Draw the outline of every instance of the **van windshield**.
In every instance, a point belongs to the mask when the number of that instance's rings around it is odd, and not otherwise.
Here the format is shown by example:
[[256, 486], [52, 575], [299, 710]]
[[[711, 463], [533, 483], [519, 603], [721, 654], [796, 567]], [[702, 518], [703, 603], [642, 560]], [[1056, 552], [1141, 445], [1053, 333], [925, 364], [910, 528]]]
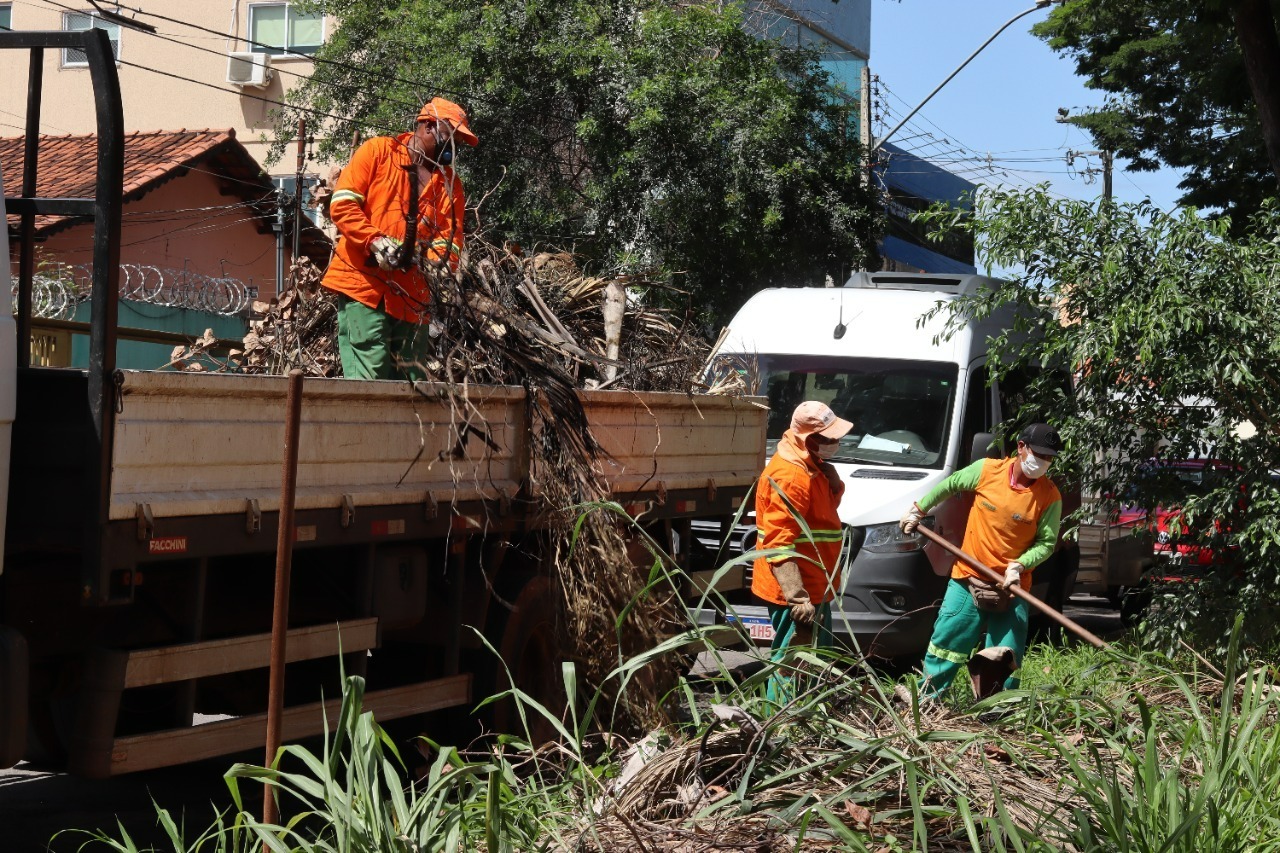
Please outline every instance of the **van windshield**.
[[944, 464], [959, 367], [951, 363], [861, 358], [838, 359], [798, 355], [761, 355], [757, 357], [760, 384], [757, 393], [769, 397], [768, 452], [771, 456], [781, 435], [789, 427], [791, 414], [800, 401], [817, 400], [826, 403], [840, 416], [853, 422], [853, 430], [843, 439], [833, 461], [854, 462], [913, 467], [940, 468]]

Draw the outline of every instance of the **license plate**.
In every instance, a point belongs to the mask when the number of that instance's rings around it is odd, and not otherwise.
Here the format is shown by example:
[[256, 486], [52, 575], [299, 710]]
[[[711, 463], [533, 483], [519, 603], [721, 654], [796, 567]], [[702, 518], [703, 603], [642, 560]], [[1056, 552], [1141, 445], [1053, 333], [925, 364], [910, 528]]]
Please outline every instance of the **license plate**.
[[768, 614], [768, 609], [764, 607], [738, 607], [726, 612], [726, 624], [739, 624], [744, 628], [751, 639], [758, 643], [771, 643], [775, 635], [775, 631]]

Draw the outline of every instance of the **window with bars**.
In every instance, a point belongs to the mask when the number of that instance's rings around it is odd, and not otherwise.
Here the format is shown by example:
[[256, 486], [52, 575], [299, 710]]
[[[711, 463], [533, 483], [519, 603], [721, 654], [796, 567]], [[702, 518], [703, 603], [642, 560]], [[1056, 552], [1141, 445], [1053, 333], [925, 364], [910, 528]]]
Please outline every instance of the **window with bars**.
[[274, 55], [303, 54], [315, 54], [323, 42], [323, 15], [318, 12], [302, 12], [292, 3], [265, 3], [249, 5], [249, 49], [254, 52]]
[[[118, 24], [101, 18], [92, 11], [76, 12], [63, 12], [63, 30], [72, 32], [98, 28], [107, 32], [111, 43], [113, 56], [118, 59], [120, 54], [120, 28]], [[67, 48], [63, 50], [62, 63], [63, 67], [87, 67], [87, 56], [83, 50]]]

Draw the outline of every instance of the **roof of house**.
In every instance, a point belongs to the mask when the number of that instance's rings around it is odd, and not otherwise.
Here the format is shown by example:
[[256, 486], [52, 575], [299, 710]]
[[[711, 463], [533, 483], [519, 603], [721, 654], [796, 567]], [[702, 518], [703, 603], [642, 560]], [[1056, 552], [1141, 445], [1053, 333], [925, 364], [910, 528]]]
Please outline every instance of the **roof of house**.
[[[193, 170], [202, 170], [214, 175], [229, 195], [251, 202], [265, 199], [273, 190], [273, 183], [253, 157], [236, 139], [234, 130], [184, 130], [174, 131], [131, 132], [124, 137], [124, 202], [136, 201], [154, 189]], [[95, 134], [69, 135], [40, 135], [36, 195], [40, 197], [93, 198], [95, 191], [97, 138]], [[0, 159], [7, 195], [17, 195], [24, 169], [24, 137], [0, 137]], [[79, 217], [57, 216], [37, 217], [37, 235], [44, 237], [82, 221]]]

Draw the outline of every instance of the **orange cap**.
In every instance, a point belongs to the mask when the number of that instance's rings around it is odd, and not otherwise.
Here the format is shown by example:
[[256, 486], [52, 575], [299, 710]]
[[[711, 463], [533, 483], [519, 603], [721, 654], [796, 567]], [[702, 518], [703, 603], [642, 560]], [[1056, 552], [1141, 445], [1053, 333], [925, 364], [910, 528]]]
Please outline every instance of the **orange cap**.
[[466, 144], [475, 147], [479, 142], [478, 137], [469, 129], [469, 121], [466, 111], [458, 105], [442, 98], [437, 97], [432, 99], [423, 106], [417, 117], [417, 122], [443, 120], [448, 122], [453, 126], [455, 137]]
[[793, 414], [791, 428], [799, 438], [814, 433], [830, 439], [840, 439], [854, 427], [850, 421], [840, 418], [825, 404], [818, 401], [805, 401], [798, 405]]

